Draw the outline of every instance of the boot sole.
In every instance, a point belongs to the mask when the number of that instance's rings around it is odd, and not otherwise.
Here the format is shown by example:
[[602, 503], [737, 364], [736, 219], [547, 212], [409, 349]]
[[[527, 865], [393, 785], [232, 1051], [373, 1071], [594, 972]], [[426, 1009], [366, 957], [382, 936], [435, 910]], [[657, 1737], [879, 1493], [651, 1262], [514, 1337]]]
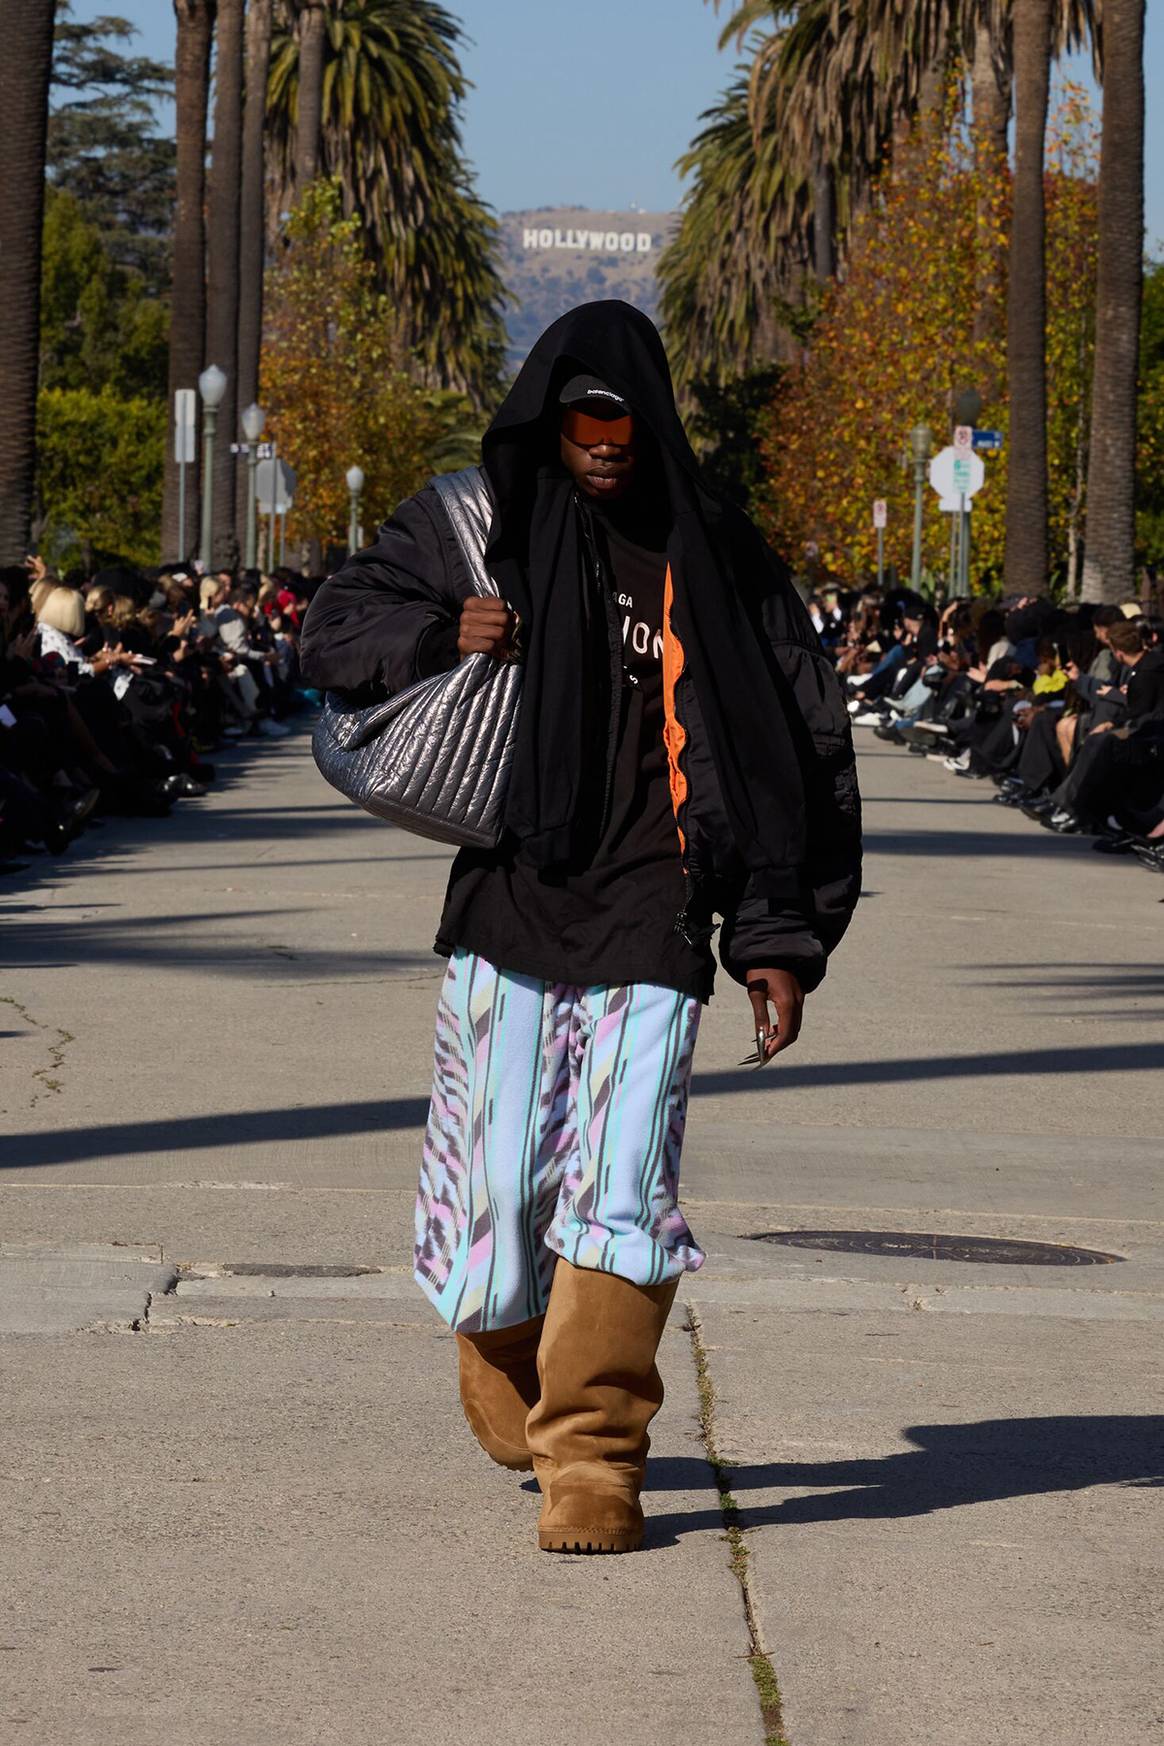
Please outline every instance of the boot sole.
[[571, 1554], [618, 1554], [636, 1551], [642, 1546], [643, 1533], [607, 1535], [563, 1531], [547, 1532], [539, 1530], [538, 1535], [539, 1550]]
[[527, 1473], [534, 1471], [534, 1466], [532, 1456], [505, 1458], [487, 1449], [485, 1451], [494, 1463], [507, 1471]]

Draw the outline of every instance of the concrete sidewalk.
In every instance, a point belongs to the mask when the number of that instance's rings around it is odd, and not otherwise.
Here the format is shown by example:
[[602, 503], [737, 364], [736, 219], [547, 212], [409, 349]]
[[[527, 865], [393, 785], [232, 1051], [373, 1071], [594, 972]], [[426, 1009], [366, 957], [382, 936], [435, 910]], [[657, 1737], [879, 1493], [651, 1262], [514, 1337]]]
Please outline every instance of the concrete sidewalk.
[[[571, 1561], [536, 1553], [529, 1483], [490, 1468], [458, 1419], [451, 1341], [408, 1281], [409, 1224], [439, 965], [429, 949], [448, 856], [356, 814], [321, 784], [300, 735], [255, 754], [229, 754], [215, 792], [161, 822], [112, 824], [4, 891], [0, 1311], [5, 1473], [0, 1736], [45, 1746], [346, 1740], [395, 1745], [434, 1735], [489, 1745], [689, 1742], [959, 1746], [1097, 1736], [1117, 1746], [1159, 1739], [1164, 1226], [1160, 1208], [1164, 1012], [1159, 881], [987, 804], [988, 789], [879, 746], [862, 757], [870, 853], [866, 899], [793, 1055], [760, 1075], [740, 1071], [750, 1012], [725, 984], [703, 1027], [685, 1169], [686, 1211], [709, 1253], [663, 1343], [668, 1393], [650, 1476], [648, 1549], [632, 1559]], [[791, 1229], [909, 1231], [1054, 1241], [1121, 1257], [1095, 1266], [988, 1265], [785, 1246], [755, 1239]]]

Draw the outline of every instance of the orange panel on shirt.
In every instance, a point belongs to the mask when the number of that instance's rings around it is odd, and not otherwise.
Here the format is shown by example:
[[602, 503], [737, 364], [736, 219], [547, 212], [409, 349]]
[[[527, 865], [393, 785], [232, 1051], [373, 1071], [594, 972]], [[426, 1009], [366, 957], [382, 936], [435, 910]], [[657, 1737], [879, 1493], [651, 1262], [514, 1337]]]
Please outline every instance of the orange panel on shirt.
[[[670, 793], [678, 827], [680, 809], [687, 798], [688, 790], [686, 777], [680, 766], [680, 755], [686, 744], [686, 733], [676, 716], [675, 695], [678, 680], [684, 670], [685, 658], [683, 647], [672, 626], [671, 615], [673, 600], [672, 573], [668, 565], [665, 579], [663, 625], [663, 668], [665, 720], [664, 725], [664, 739], [668, 756]], [[686, 841], [680, 825], [679, 834], [682, 853], [686, 854]]]

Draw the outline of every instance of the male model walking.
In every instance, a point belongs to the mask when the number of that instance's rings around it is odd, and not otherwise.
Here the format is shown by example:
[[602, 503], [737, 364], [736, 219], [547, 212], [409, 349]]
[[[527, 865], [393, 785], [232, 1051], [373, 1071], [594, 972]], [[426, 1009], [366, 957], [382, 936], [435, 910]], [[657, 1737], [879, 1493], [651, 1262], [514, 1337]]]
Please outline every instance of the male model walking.
[[535, 1470], [543, 1495], [538, 1544], [549, 1550], [626, 1551], [640, 1545], [647, 1428], [663, 1399], [655, 1356], [679, 1277], [704, 1258], [677, 1205], [679, 1162], [696, 1030], [715, 975], [710, 943], [719, 918], [721, 964], [748, 991], [761, 1063], [796, 1041], [804, 996], [816, 987], [852, 913], [859, 887], [859, 809], [848, 718], [839, 686], [784, 568], [744, 514], [707, 486], [677, 415], [663, 344], [648, 318], [622, 302], [598, 302], [564, 315], [538, 341], [483, 440], [482, 469], [464, 477], [464, 490], [486, 494], [491, 517], [484, 558], [501, 598], [474, 596], [441, 498], [429, 487], [400, 507], [371, 549], [353, 556], [319, 593], [306, 618], [300, 658], [309, 684], [373, 698], [450, 668], [471, 652], [524, 661], [523, 699], [500, 847], [457, 855], [436, 942], [450, 960], [438, 1007], [434, 1081], [417, 1208], [416, 1280], [457, 1335], [463, 1405], [478, 1440], [503, 1466]]

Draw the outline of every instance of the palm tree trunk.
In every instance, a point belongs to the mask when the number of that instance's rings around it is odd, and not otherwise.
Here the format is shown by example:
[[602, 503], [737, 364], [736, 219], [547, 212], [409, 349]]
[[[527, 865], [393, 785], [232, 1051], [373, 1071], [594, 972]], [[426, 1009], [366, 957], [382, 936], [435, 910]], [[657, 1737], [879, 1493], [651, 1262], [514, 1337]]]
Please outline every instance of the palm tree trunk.
[[[249, 0], [246, 31], [246, 64], [240, 212], [238, 356], [238, 405], [240, 412], [258, 399], [262, 321], [265, 238], [264, 209], [264, 131], [266, 96], [272, 26], [272, 0]], [[240, 480], [236, 513], [236, 530], [240, 546], [245, 543], [246, 495]]]
[[224, 370], [228, 382], [218, 413], [214, 460], [213, 559], [216, 566], [236, 567], [238, 559], [235, 535], [237, 459], [229, 449], [238, 439], [238, 375], [240, 203], [242, 151], [243, 54], [245, 0], [218, 0], [214, 125], [209, 183], [207, 236], [208, 252], [207, 358]]
[[298, 116], [296, 146], [296, 191], [299, 196], [318, 173], [322, 116], [322, 98], [326, 17], [324, 0], [302, 0], [300, 11], [299, 77], [298, 84]]
[[[210, 57], [216, 0], [174, 0], [177, 28], [175, 67], [176, 203], [173, 243], [168, 385], [171, 405], [177, 389], [195, 389], [203, 366], [206, 318], [204, 193], [205, 189], [206, 122]], [[186, 551], [179, 552], [178, 470], [169, 439], [166, 445], [163, 509], [163, 556], [187, 557], [196, 549], [199, 518], [198, 462], [187, 466]]]
[[4, 127], [4, 169], [0, 179], [0, 417], [0, 564], [16, 564], [26, 556], [35, 474], [42, 229], [46, 139], [55, 0], [0, 0], [0, 110]]
[[1099, 179], [1098, 271], [1090, 449], [1088, 466], [1086, 537], [1082, 595], [1088, 601], [1120, 602], [1134, 593], [1134, 497], [1137, 372], [1142, 282], [1144, 147], [1144, 87], [1143, 64], [1144, 0], [1106, 0], [1103, 19], [1105, 93]]
[[1007, 300], [1007, 361], [1010, 408], [1004, 583], [1010, 593], [1039, 594], [1047, 586], [1047, 469], [1045, 348], [1044, 149], [1051, 53], [1051, 0], [1014, 0], [1015, 173]]
[[[1010, 79], [1009, 50], [1003, 59], [988, 23], [981, 20], [976, 25], [972, 69], [973, 130], [977, 192], [977, 276], [973, 333], [975, 343], [986, 343], [1000, 330], [1003, 318], [1002, 293], [1003, 263], [1000, 245], [996, 238], [997, 194], [1008, 157], [1008, 130], [1010, 106]], [[997, 395], [997, 381], [982, 385], [988, 402]]]

